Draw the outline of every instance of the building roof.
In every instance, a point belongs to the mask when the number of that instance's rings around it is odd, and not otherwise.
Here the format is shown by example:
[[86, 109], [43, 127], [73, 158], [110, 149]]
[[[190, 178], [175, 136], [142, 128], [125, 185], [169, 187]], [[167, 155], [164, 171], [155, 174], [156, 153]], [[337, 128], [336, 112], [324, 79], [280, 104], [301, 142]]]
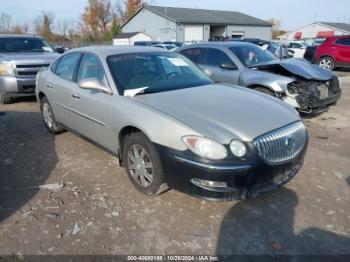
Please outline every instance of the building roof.
[[114, 37], [114, 39], [119, 39], [130, 38], [140, 33], [146, 34], [142, 32], [128, 32], [126, 33], [122, 33], [117, 36]]
[[266, 21], [244, 14], [239, 12], [231, 11], [208, 10], [200, 9], [181, 8], [175, 7], [153, 6], [146, 6], [142, 8], [144, 8], [176, 22], [182, 23], [199, 24], [206, 24], [229, 25], [240, 25], [263, 26], [273, 26]]
[[325, 22], [318, 22], [321, 24], [338, 29], [342, 31], [350, 32], [350, 24], [345, 23], [341, 23]]

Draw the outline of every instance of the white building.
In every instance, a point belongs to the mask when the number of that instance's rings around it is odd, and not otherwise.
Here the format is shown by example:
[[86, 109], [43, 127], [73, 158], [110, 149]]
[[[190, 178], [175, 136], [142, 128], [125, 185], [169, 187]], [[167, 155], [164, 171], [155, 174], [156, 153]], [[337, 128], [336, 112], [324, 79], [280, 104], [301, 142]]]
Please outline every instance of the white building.
[[155, 6], [144, 6], [129, 19], [122, 27], [122, 32], [143, 32], [151, 36], [153, 41], [175, 41], [179, 42], [206, 41], [210, 39], [218, 39], [227, 37], [238, 38], [259, 38], [265, 40], [271, 40], [272, 34], [272, 25], [265, 21], [239, 12], [183, 8]]
[[122, 33], [113, 39], [113, 45], [134, 45], [134, 42], [139, 41], [150, 41], [152, 40], [151, 36], [148, 35], [142, 32], [131, 32], [127, 33]]
[[350, 24], [342, 23], [320, 22], [316, 22], [298, 29], [293, 31], [288, 32], [278, 37], [279, 40], [284, 41], [300, 40], [303, 39], [321, 38], [339, 35], [350, 35]]

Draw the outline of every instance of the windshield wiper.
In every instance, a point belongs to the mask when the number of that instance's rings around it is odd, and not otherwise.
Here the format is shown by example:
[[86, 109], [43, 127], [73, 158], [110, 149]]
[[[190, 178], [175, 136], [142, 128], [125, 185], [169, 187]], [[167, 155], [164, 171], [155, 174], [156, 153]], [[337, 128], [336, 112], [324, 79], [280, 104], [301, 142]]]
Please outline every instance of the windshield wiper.
[[142, 87], [140, 88], [134, 89], [130, 89], [124, 90], [124, 96], [133, 97], [137, 95], [145, 93], [144, 89], [145, 90], [150, 87]]

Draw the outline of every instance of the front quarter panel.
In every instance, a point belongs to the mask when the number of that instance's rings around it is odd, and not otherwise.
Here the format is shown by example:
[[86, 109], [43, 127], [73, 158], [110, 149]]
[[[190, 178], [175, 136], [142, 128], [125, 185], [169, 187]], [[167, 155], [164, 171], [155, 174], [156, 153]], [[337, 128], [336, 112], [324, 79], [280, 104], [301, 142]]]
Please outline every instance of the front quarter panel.
[[286, 93], [287, 91], [287, 84], [293, 81], [295, 79], [288, 77], [287, 77], [280, 75], [273, 74], [265, 72], [262, 72], [258, 70], [251, 69], [245, 68], [247, 69], [242, 70], [241, 77], [241, 82], [240, 84], [247, 87], [257, 85], [266, 87], [277, 93]]
[[[115, 113], [112, 120], [112, 125], [114, 133], [119, 136], [122, 129], [129, 126], [134, 127], [140, 130], [154, 143], [174, 149], [182, 151], [186, 150], [187, 148], [181, 141], [181, 137], [188, 135], [196, 135], [201, 136], [201, 134], [175, 119], [153, 108], [143, 104], [129, 97], [119, 96], [114, 96], [115, 104]], [[121, 147], [117, 138], [117, 148]]]

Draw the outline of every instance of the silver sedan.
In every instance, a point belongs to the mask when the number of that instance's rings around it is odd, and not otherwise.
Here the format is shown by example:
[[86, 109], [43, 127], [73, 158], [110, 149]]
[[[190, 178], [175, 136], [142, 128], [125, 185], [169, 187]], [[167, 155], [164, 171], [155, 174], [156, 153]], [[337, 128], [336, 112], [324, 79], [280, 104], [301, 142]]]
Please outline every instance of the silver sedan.
[[296, 175], [302, 165], [308, 141], [307, 132], [296, 111], [278, 99], [240, 87], [227, 85], [216, 85], [189, 60], [181, 55], [157, 48], [145, 47], [91, 47], [73, 50], [64, 54], [47, 69], [41, 70], [38, 75], [36, 93], [41, 109], [46, 128], [53, 133], [59, 133], [65, 130], [72, 131], [104, 148], [119, 157], [121, 165], [125, 167], [132, 184], [140, 191], [149, 195], [159, 194], [170, 187], [200, 197], [223, 200], [242, 199], [256, 196], [279, 187]]

